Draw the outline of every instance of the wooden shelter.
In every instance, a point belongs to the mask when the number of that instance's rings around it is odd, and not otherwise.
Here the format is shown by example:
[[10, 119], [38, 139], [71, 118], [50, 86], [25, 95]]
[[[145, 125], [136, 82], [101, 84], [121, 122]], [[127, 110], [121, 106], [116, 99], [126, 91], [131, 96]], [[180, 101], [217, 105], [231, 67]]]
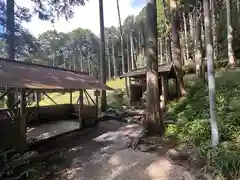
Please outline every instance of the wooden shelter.
[[[142, 95], [146, 90], [146, 75], [147, 71], [146, 68], [142, 68], [140, 69], [136, 69], [126, 73], [121, 76], [120, 78], [129, 78], [130, 80], [130, 98], [130, 102], [132, 103], [136, 103], [141, 100]], [[159, 84], [160, 94], [162, 94], [164, 100], [164, 104], [168, 103], [167, 102], [168, 96], [168, 83], [169, 79], [173, 79], [176, 80], [176, 74], [175, 69], [173, 65], [173, 63], [169, 64], [163, 64], [158, 67], [159, 79]]]
[[[1, 142], [6, 141], [4, 145], [9, 146], [10, 136], [15, 140], [14, 147], [21, 147], [26, 145], [26, 127], [29, 122], [29, 118], [34, 118], [36, 122], [34, 123], [40, 123], [46, 121], [68, 118], [74, 118], [79, 120], [79, 129], [82, 129], [84, 125], [88, 124], [88, 120], [91, 119], [92, 124], [96, 124], [98, 111], [98, 100], [99, 90], [112, 90], [107, 85], [102, 84], [95, 78], [85, 73], [72, 71], [64, 69], [35, 64], [0, 58], [0, 89], [3, 93], [0, 97], [0, 101], [7, 95], [12, 92], [17, 98], [12, 108], [0, 110], [0, 128]], [[26, 97], [33, 93], [41, 93], [48, 97], [56, 105], [52, 106], [46, 106], [40, 107], [38, 102], [37, 102], [35, 107], [26, 107]], [[48, 92], [70, 92], [69, 104], [57, 104], [52, 98], [48, 96]], [[72, 101], [72, 91], [79, 91], [78, 100], [74, 105]], [[83, 97], [84, 92], [86, 97], [92, 101], [94, 105], [89, 105], [87, 106], [83, 104]], [[86, 90], [87, 89], [95, 90], [96, 101], [93, 100]], [[6, 134], [3, 132], [9, 132]]]

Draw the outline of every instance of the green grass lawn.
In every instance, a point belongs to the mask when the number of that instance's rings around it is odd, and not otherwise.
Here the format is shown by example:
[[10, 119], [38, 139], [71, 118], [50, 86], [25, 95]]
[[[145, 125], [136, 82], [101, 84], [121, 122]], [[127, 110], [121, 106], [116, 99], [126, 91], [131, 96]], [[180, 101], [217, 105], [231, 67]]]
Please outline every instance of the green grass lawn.
[[[49, 93], [48, 95], [58, 104], [69, 104], [70, 102], [70, 93], [60, 94], [62, 93]], [[124, 91], [125, 86], [124, 79], [116, 79], [114, 80], [108, 81], [107, 84], [110, 87], [116, 90], [120, 90]], [[117, 102], [113, 102], [116, 101], [117, 101], [115, 95], [115, 91], [107, 91], [107, 103], [114, 106], [115, 103], [117, 107], [121, 105]], [[55, 105], [50, 99], [45, 96], [43, 100], [40, 101], [40, 106]], [[75, 103], [76, 103], [79, 96], [79, 92], [77, 91], [72, 93], [72, 102]], [[94, 101], [95, 103], [96, 99], [94, 95], [94, 90], [87, 90], [87, 91]], [[89, 103], [85, 94], [84, 92], [84, 104], [89, 104]], [[92, 105], [92, 101], [88, 98], [90, 102], [91, 106]], [[34, 103], [33, 105], [35, 105]]]

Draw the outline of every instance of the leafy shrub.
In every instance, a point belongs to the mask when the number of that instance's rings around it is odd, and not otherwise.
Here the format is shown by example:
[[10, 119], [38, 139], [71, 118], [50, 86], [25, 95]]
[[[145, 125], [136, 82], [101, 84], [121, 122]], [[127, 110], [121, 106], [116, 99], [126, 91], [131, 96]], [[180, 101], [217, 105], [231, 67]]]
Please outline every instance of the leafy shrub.
[[186, 97], [179, 100], [179, 102], [170, 104], [168, 113], [175, 114], [177, 119], [177, 123], [167, 128], [166, 132], [171, 134], [174, 132], [181, 142], [198, 147], [199, 147], [201, 156], [205, 158], [206, 162], [225, 177], [233, 180], [235, 176], [239, 176], [240, 168], [240, 102], [240, 72], [234, 71], [223, 73], [220, 76], [216, 78], [216, 96], [217, 114], [217, 118], [220, 136], [220, 143], [218, 147], [212, 148], [210, 143], [211, 135], [211, 130], [209, 120], [209, 104], [208, 87], [200, 81], [198, 81], [190, 88]]
[[128, 99], [124, 96], [126, 96], [126, 93], [121, 89], [116, 89], [115, 91], [108, 94], [108, 99], [107, 97], [108, 102], [107, 102], [109, 107], [116, 109], [122, 109], [123, 104], [124, 105], [127, 105], [126, 99]]

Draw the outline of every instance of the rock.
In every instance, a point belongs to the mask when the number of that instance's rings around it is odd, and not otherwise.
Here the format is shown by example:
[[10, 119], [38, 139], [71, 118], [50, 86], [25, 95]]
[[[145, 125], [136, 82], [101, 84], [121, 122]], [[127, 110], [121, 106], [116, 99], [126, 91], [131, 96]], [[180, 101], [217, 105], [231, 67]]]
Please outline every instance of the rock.
[[144, 152], [155, 151], [157, 149], [156, 145], [151, 145], [143, 144], [139, 144], [137, 149], [140, 151]]
[[184, 153], [176, 150], [176, 149], [171, 148], [171, 150], [170, 148], [167, 152], [167, 155], [173, 160], [187, 160], [189, 157], [188, 153]]
[[124, 122], [125, 120], [128, 124], [129, 123], [133, 122], [133, 118], [131, 117], [126, 117], [128, 118], [124, 118]]

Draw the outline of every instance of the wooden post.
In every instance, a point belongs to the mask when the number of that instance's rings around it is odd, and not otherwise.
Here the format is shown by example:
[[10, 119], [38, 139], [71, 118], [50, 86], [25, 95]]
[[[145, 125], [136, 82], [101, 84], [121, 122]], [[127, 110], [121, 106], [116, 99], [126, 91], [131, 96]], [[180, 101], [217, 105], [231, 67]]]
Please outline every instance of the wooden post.
[[129, 87], [129, 105], [132, 106], [132, 84], [131, 77], [128, 78], [129, 83], [128, 81]]
[[176, 76], [175, 80], [176, 92], [176, 96], [178, 100], [180, 98], [180, 94], [178, 80]]
[[25, 92], [22, 88], [20, 91], [20, 117], [18, 120], [17, 118], [16, 125], [17, 130], [16, 139], [17, 137], [16, 141], [18, 139], [17, 143], [19, 148], [22, 149], [24, 149], [26, 146], [26, 123], [25, 114], [26, 110], [25, 112], [26, 104], [26, 97]]
[[36, 93], [36, 107], [39, 107], [40, 95], [38, 91], [34, 92]]
[[82, 129], [83, 127], [83, 120], [81, 114], [83, 106], [83, 90], [79, 90], [79, 112], [78, 110], [79, 114], [79, 129]]
[[[105, 52], [105, 39], [104, 22], [104, 17], [103, 4], [103, 0], [99, 0], [99, 8], [100, 26], [100, 37], [101, 41], [100, 46], [100, 61], [101, 81], [102, 84], [106, 84], [106, 69]], [[106, 111], [107, 107], [107, 103], [106, 90], [101, 90], [101, 111], [104, 112]]]
[[162, 89], [163, 102], [164, 108], [166, 106], [168, 99], [168, 89], [167, 78], [169, 78], [165, 75], [163, 75], [161, 79]]
[[72, 104], [72, 91], [70, 91], [70, 104]]
[[98, 107], [99, 101], [98, 100], [100, 93], [97, 89], [95, 92], [96, 100], [96, 122], [95, 122], [97, 125], [98, 121]]

